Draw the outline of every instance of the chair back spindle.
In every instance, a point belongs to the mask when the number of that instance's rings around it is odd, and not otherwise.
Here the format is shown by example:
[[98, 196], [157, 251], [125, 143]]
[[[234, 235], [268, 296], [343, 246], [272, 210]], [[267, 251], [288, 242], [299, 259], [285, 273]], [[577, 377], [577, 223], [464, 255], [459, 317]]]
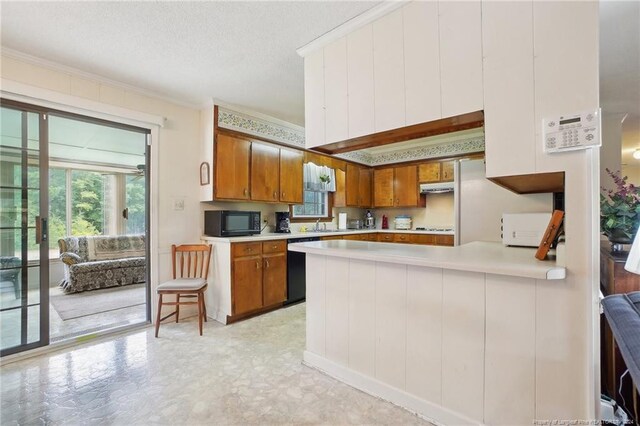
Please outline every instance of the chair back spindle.
[[[173, 279], [180, 278], [208, 278], [209, 267], [212, 245], [200, 244], [193, 244], [191, 245], [179, 245], [181, 246], [172, 245], [172, 257]], [[179, 263], [179, 275], [177, 268]], [[186, 271], [185, 269], [186, 262]]]

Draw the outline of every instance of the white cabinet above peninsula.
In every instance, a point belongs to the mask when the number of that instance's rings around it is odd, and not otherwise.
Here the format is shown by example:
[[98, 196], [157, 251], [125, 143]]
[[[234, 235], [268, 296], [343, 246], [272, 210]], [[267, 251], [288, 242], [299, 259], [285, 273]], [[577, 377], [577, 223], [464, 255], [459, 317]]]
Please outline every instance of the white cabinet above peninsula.
[[306, 149], [343, 140], [472, 112], [483, 109], [480, 4], [478, 0], [451, 4], [444, 2], [412, 2], [305, 56], [305, 105]]

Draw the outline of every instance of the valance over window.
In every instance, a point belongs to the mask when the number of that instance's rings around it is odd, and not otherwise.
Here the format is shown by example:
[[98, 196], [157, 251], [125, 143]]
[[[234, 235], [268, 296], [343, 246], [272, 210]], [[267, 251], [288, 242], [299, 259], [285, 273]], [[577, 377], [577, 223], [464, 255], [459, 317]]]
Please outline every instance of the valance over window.
[[304, 189], [311, 191], [334, 192], [336, 191], [335, 180], [335, 170], [325, 166], [319, 166], [313, 163], [304, 163]]

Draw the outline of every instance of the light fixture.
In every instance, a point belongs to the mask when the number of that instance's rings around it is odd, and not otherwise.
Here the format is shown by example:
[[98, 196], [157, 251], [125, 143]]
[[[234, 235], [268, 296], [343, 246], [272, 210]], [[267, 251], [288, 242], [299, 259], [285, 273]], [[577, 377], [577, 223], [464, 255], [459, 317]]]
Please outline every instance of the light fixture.
[[634, 159], [640, 160], [640, 149], [635, 149], [637, 150], [634, 150], [633, 154], [632, 154]]

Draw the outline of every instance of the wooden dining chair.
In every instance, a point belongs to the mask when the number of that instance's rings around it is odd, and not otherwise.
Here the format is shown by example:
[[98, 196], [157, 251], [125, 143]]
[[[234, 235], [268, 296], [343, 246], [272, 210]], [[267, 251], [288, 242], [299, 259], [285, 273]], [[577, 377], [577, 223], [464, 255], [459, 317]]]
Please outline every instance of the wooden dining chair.
[[[198, 305], [198, 312], [199, 334], [203, 335], [203, 320], [207, 322], [206, 308], [204, 300], [204, 293], [207, 288], [207, 282], [212, 245], [200, 244], [172, 246], [172, 259], [173, 279], [157, 286], [157, 294], [159, 295], [157, 316], [155, 328], [155, 337], [158, 337], [160, 323], [175, 314], [175, 322], [179, 323], [179, 311], [181, 305]], [[162, 305], [175, 306], [175, 311], [161, 318]], [[176, 295], [175, 302], [163, 302], [163, 295]], [[180, 299], [192, 299], [197, 297], [197, 301], [183, 301]]]

